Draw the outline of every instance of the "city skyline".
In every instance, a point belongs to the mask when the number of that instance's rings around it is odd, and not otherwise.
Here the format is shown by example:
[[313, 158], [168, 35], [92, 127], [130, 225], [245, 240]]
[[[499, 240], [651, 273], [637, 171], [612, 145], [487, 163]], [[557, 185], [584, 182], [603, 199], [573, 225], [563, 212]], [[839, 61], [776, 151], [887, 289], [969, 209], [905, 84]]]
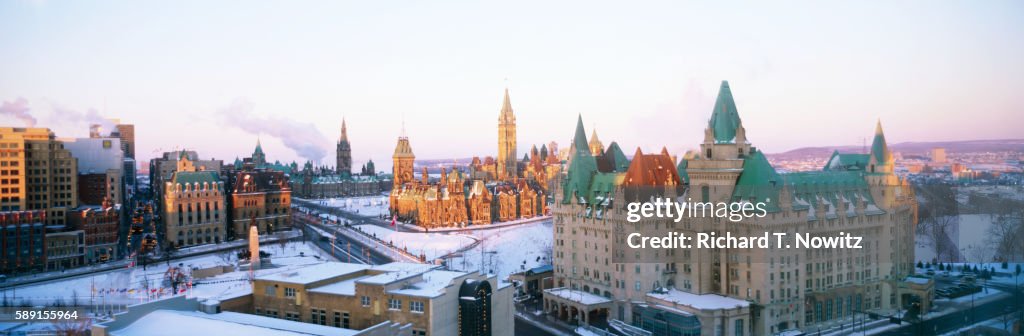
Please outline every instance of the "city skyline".
[[[563, 132], [580, 113], [606, 144], [616, 140], [628, 152], [640, 146], [646, 153], [666, 146], [677, 155], [698, 145], [720, 81], [730, 80], [751, 139], [769, 154], [811, 145], [857, 145], [880, 118], [892, 142], [1014, 138], [1022, 105], [1013, 92], [1022, 84], [1024, 47], [1007, 42], [1024, 36], [1023, 25], [1012, 18], [1021, 8], [1019, 3], [947, 4], [918, 8], [913, 1], [878, 9], [870, 5], [798, 6], [661, 4], [622, 8], [606, 4], [583, 6], [557, 4], [546, 7], [499, 5], [425, 5], [406, 2], [397, 12], [394, 5], [320, 3], [314, 8], [265, 8], [261, 4], [187, 3], [164, 8], [113, 1], [85, 4], [34, 1], [0, 3], [0, 42], [15, 52], [0, 54], [0, 99], [6, 111], [28, 111], [41, 127], [52, 128], [59, 137], [87, 137], [88, 123], [102, 116], [137, 125], [140, 162], [177, 147], [197, 150], [202, 157], [232, 160], [251, 152], [259, 135], [270, 160], [303, 161], [322, 151], [321, 163], [329, 166], [343, 116], [347, 121], [355, 167], [372, 158], [385, 171], [403, 122], [418, 158], [496, 156], [495, 136], [503, 89], [508, 86], [518, 122], [520, 152], [553, 140], [566, 147], [572, 134]], [[779, 11], [804, 13], [784, 23], [771, 19]], [[19, 119], [5, 113], [0, 119], [4, 125], [23, 126]], [[734, 17], [734, 22], [713, 21], [709, 18]], [[875, 26], [857, 25], [869, 17]]]

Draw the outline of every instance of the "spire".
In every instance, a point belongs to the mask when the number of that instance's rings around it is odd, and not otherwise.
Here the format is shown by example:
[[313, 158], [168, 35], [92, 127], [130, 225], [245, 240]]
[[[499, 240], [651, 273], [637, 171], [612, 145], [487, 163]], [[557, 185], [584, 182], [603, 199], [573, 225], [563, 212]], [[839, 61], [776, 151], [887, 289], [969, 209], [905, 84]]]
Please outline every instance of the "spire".
[[727, 81], [722, 81], [713, 112], [709, 121], [709, 128], [713, 131], [715, 142], [725, 142], [730, 143], [735, 142], [737, 129], [741, 123], [733, 97], [729, 85]]
[[578, 117], [577, 128], [576, 126], [575, 136], [572, 145], [575, 148], [577, 152], [584, 151], [589, 153], [589, 143], [586, 137], [581, 114]]
[[347, 128], [345, 119], [343, 116], [343, 119], [341, 127], [341, 133], [340, 137], [339, 142], [346, 142], [348, 141], [347, 132]]
[[876, 128], [870, 154], [875, 157], [876, 161], [880, 164], [884, 164], [889, 163], [891, 156], [886, 142], [881, 123], [879, 118], [876, 125]]
[[254, 153], [263, 153], [263, 149], [262, 151], [260, 136], [258, 136], [256, 148], [255, 147]]
[[515, 118], [511, 104], [510, 100], [509, 91], [506, 86], [504, 93], [504, 97], [502, 107], [500, 113], [499, 122], [506, 123], [515, 123]]

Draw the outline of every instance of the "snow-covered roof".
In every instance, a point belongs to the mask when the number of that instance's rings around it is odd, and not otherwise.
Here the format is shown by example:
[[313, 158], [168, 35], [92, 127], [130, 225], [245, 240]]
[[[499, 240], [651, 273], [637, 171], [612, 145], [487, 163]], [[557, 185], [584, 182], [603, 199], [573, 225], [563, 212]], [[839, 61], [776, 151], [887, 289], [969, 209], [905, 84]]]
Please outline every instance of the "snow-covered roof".
[[412, 284], [408, 287], [395, 290], [388, 291], [389, 293], [413, 296], [434, 297], [443, 294], [445, 288], [449, 287], [454, 279], [467, 275], [469, 273], [451, 271], [437, 270], [433, 270], [423, 274], [422, 279], [424, 280]]
[[311, 292], [328, 294], [352, 296], [355, 296], [355, 285], [357, 281], [370, 277], [370, 275], [366, 275], [338, 282], [308, 290]]
[[232, 334], [251, 336], [315, 335], [319, 336], [338, 335], [345, 336], [358, 334], [356, 330], [324, 326], [256, 315], [228, 312], [213, 314], [191, 311], [156, 310], [140, 318], [124, 328], [108, 332], [113, 336], [144, 336], [181, 335], [203, 335], [208, 334], [212, 331], [228, 331]]
[[335, 262], [328, 262], [290, 270], [256, 277], [257, 280], [275, 281], [298, 284], [304, 285], [364, 270], [370, 268], [370, 266], [359, 264], [354, 264]]
[[654, 292], [646, 294], [649, 297], [703, 310], [726, 309], [747, 307], [751, 304], [748, 301], [731, 298], [715, 294], [704, 294], [700, 295], [685, 292], [674, 289], [669, 289], [663, 293]]
[[931, 279], [919, 277], [915, 277], [911, 276], [913, 277], [907, 277], [904, 281], [911, 283], [924, 285], [928, 284], [931, 280]]
[[610, 303], [611, 300], [602, 296], [596, 295], [591, 293], [578, 290], [574, 290], [565, 287], [548, 289], [544, 291], [544, 295], [551, 295], [571, 301], [586, 305], [590, 305], [606, 303]]

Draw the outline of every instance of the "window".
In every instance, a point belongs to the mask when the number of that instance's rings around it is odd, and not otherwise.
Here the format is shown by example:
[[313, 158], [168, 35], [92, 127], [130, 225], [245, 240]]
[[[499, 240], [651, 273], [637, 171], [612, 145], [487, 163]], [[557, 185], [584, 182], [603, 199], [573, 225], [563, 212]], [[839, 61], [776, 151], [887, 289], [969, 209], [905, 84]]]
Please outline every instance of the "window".
[[362, 296], [361, 299], [361, 303], [363, 307], [369, 307], [370, 305], [370, 298], [367, 296]]
[[391, 310], [401, 310], [401, 300], [397, 299], [389, 299], [388, 302], [388, 309]]
[[348, 312], [344, 312], [343, 315], [342, 325], [341, 327], [346, 329], [350, 328], [350, 315]]
[[424, 303], [420, 301], [411, 301], [410, 304], [410, 309], [412, 312], [416, 312], [421, 313], [424, 311]]
[[336, 311], [334, 313], [334, 322], [333, 326], [336, 327], [341, 327], [341, 313]]
[[276, 288], [272, 286], [266, 286], [264, 291], [266, 296], [276, 296]]
[[284, 296], [287, 298], [293, 298], [296, 296], [296, 292], [294, 288], [285, 288], [284, 291]]
[[640, 281], [636, 281], [635, 284], [635, 289], [636, 291], [640, 291], [641, 289], [641, 283]]
[[426, 330], [418, 329], [413, 329], [412, 335], [415, 336], [426, 336], [427, 334]]
[[737, 336], [743, 336], [744, 334], [744, 323], [743, 319], [736, 319], [734, 323], [734, 335]]

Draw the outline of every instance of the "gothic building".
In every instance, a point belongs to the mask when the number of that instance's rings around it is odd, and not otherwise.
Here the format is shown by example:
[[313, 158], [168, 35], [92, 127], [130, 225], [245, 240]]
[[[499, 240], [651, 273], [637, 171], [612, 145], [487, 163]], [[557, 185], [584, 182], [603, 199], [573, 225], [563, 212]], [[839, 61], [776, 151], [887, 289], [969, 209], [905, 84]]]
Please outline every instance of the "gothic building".
[[351, 196], [377, 195], [391, 187], [391, 182], [378, 178], [372, 160], [361, 167], [360, 174], [352, 175], [352, 166], [351, 145], [348, 138], [346, 121], [343, 119], [338, 143], [336, 149], [336, 166], [332, 169], [325, 167], [314, 167], [312, 162], [306, 162], [301, 170], [295, 169], [295, 173], [290, 176], [293, 194], [298, 197], [309, 198], [344, 197]]
[[426, 227], [439, 227], [477, 225], [541, 216], [546, 213], [546, 192], [550, 178], [556, 174], [560, 165], [550, 165], [541, 161], [541, 152], [535, 147], [521, 162], [516, 157], [515, 119], [507, 89], [506, 90], [499, 118], [499, 139], [498, 158], [486, 157], [482, 160], [474, 156], [466, 173], [452, 166], [451, 170], [442, 168], [439, 181], [431, 181], [425, 168], [419, 181], [414, 176], [414, 156], [408, 137], [403, 134], [398, 140], [393, 157], [393, 185], [390, 197], [390, 209], [392, 214], [400, 219]]
[[351, 175], [352, 162], [351, 151], [351, 146], [348, 139], [346, 122], [343, 117], [340, 136], [336, 149], [336, 173], [342, 176], [346, 176]]
[[[879, 123], [869, 154], [836, 154], [821, 171], [778, 173], [748, 137], [727, 82], [722, 83], [698, 153], [689, 153], [676, 165], [666, 149], [654, 155], [636, 151], [631, 161], [613, 152], [614, 142], [601, 156], [595, 156], [579, 119], [569, 155], [569, 166], [554, 196], [554, 288], [544, 291], [544, 310], [557, 317], [589, 323], [597, 319], [618, 319], [642, 328], [653, 314], [670, 320], [687, 321], [682, 334], [769, 335], [795, 330], [822, 330], [848, 323], [857, 312], [880, 312], [900, 309], [911, 302], [927, 302], [931, 298], [908, 290], [907, 277], [913, 273], [916, 204], [913, 188], [893, 171], [894, 161]], [[843, 232], [864, 238], [863, 249], [730, 248], [714, 249], [629, 249], [621, 232], [636, 232], [654, 227], [694, 236], [698, 233], [758, 236], [760, 232], [788, 232], [790, 243], [796, 233], [825, 237]], [[679, 221], [651, 219], [635, 223], [626, 221], [628, 202], [646, 202], [656, 196], [700, 202], [765, 204], [765, 217], [749, 217], [736, 222], [713, 217], [689, 216]]]
[[516, 157], [517, 153], [516, 145], [516, 127], [515, 116], [512, 109], [508, 90], [506, 87], [502, 107], [500, 112], [498, 130], [498, 149], [497, 170], [499, 179], [510, 179], [518, 176]]

